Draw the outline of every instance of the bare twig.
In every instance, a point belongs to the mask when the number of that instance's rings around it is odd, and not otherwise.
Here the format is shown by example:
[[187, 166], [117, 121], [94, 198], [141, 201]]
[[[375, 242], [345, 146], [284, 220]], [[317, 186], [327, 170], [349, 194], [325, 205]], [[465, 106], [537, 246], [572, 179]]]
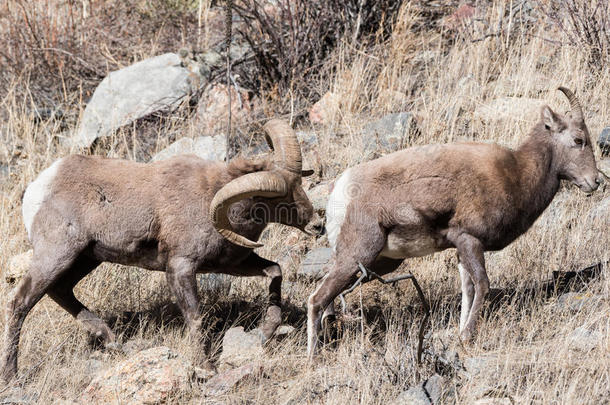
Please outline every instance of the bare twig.
[[383, 279], [381, 276], [362, 265], [362, 263], [358, 263], [361, 273], [360, 277], [356, 281], [349, 289], [340, 294], [340, 299], [344, 302], [344, 295], [351, 292], [365, 281], [377, 280], [384, 284], [391, 284], [395, 285], [396, 282], [409, 279], [411, 280], [417, 292], [425, 313], [424, 317], [419, 327], [417, 356], [418, 364], [421, 364], [421, 359], [423, 351], [424, 329], [427, 322], [430, 316], [430, 307], [417, 280], [414, 275], [410, 274], [398, 276], [390, 279]]

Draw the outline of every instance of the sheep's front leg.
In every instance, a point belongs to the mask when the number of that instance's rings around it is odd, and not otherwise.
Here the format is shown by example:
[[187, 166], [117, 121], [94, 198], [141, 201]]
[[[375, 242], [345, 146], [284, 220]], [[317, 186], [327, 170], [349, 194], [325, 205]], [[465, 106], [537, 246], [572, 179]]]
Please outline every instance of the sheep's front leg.
[[194, 262], [186, 258], [180, 257], [174, 257], [169, 260], [166, 275], [170, 290], [175, 297], [178, 305], [184, 317], [190, 336], [195, 342], [200, 343], [201, 339], [201, 329], [202, 317], [200, 307], [200, 301], [197, 290], [196, 273], [196, 267]]
[[[448, 238], [454, 245], [457, 248], [461, 266], [464, 270], [463, 281], [464, 283], [464, 276], [469, 276], [472, 284], [474, 285], [474, 296], [468, 316], [464, 315], [465, 323], [460, 325], [460, 336], [463, 341], [467, 342], [472, 340], [486, 295], [489, 291], [489, 281], [485, 270], [484, 253], [484, 249], [482, 243], [476, 238], [466, 233], [458, 232], [448, 232]], [[471, 295], [467, 287], [462, 294]], [[466, 285], [470, 284], [466, 280]]]
[[280, 266], [276, 263], [265, 259], [253, 253], [235, 268], [230, 273], [243, 276], [266, 276], [270, 278], [268, 301], [268, 306], [265, 317], [260, 327], [264, 340], [270, 339], [281, 322], [281, 293], [282, 275]]

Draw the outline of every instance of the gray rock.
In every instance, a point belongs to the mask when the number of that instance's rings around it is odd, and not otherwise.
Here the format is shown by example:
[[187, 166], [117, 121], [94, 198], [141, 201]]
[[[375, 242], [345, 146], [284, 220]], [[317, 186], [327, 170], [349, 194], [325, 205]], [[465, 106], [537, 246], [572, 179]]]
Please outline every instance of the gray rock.
[[217, 396], [225, 394], [245, 379], [256, 376], [261, 374], [263, 369], [260, 364], [250, 363], [237, 368], [228, 370], [213, 377], [204, 385], [204, 394], [207, 396]]
[[27, 393], [24, 389], [18, 386], [12, 387], [6, 387], [0, 394], [0, 405], [9, 404], [37, 404], [37, 396], [34, 394]]
[[202, 159], [218, 161], [223, 161], [226, 156], [226, 139], [224, 135], [217, 135], [215, 136], [206, 136], [198, 137], [194, 139], [190, 138], [182, 138], [170, 145], [166, 148], [154, 155], [151, 161], [156, 161], [165, 160], [176, 155], [187, 154], [194, 154]]
[[172, 52], [141, 61], [123, 69], [110, 73], [98, 86], [86, 107], [79, 127], [71, 140], [71, 144], [78, 147], [88, 147], [98, 138], [109, 136], [113, 131], [138, 119], [157, 111], [165, 111], [175, 109], [185, 96], [189, 95], [195, 88], [199, 87], [199, 66], [182, 66], [180, 57]]
[[496, 369], [498, 364], [498, 358], [494, 355], [486, 355], [488, 356], [472, 357], [466, 358], [464, 361], [464, 367], [469, 376], [473, 377], [482, 374], [486, 375], [490, 373]]
[[391, 152], [399, 150], [403, 148], [409, 136], [418, 132], [416, 124], [412, 113], [408, 112], [401, 112], [388, 115], [374, 122], [367, 125], [364, 129], [365, 140], [364, 145], [365, 154], [368, 154], [380, 151], [385, 152]]
[[331, 190], [331, 182], [325, 182], [320, 184], [319, 184], [309, 190], [305, 191], [308, 197], [312, 204], [315, 211], [321, 214], [325, 212]]
[[324, 276], [325, 265], [329, 262], [332, 255], [332, 248], [317, 248], [308, 252], [302, 263], [301, 268], [297, 271], [297, 275], [311, 281], [315, 281], [318, 280]]
[[569, 335], [568, 339], [569, 343], [569, 347], [578, 350], [585, 352], [590, 351], [599, 346], [603, 338], [602, 334], [600, 332], [583, 327], [578, 327]]
[[558, 297], [556, 304], [559, 309], [564, 310], [568, 310], [573, 312], [577, 312], [581, 310], [586, 306], [595, 305], [600, 299], [600, 297], [582, 293], [572, 292], [562, 294], [562, 295]]
[[441, 400], [445, 391], [446, 391], [444, 387], [445, 383], [446, 383], [445, 378], [437, 374], [432, 376], [425, 382], [424, 387], [430, 398], [433, 404], [437, 404], [441, 403]]
[[249, 332], [245, 332], [243, 326], [231, 328], [225, 332], [222, 345], [222, 352], [219, 359], [220, 368], [234, 367], [241, 366], [255, 360], [259, 360], [264, 354], [262, 335], [259, 330], [255, 329]]
[[426, 394], [423, 387], [419, 386], [415, 386], [417, 387], [412, 387], [405, 391], [400, 394], [392, 403], [396, 405], [431, 405], [432, 403]]
[[296, 131], [297, 138], [300, 144], [303, 151], [304, 152], [308, 151], [314, 148], [318, 143], [318, 138], [316, 133], [312, 131], [313, 132], [301, 131]]
[[602, 156], [610, 156], [610, 127], [607, 127], [602, 130], [598, 140], [598, 144], [601, 150], [602, 154]]
[[294, 333], [297, 329], [290, 325], [280, 325], [276, 330], [274, 334], [274, 336], [278, 338], [282, 338]]

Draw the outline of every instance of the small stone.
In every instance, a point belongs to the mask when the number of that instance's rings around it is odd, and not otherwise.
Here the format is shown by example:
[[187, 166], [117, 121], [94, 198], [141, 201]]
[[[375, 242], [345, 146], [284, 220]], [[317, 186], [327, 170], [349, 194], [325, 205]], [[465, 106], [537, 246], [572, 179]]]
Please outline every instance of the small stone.
[[488, 374], [496, 369], [498, 361], [497, 357], [494, 355], [487, 355], [489, 356], [473, 357], [469, 357], [464, 360], [464, 367], [467, 373], [472, 377], [481, 374]]
[[312, 123], [319, 124], [328, 124], [332, 121], [339, 110], [340, 102], [339, 96], [331, 92], [326, 92], [324, 96], [311, 107], [309, 111], [309, 119]]
[[417, 387], [412, 387], [405, 391], [400, 394], [392, 403], [396, 405], [407, 405], [405, 404], [414, 405], [431, 405], [432, 403], [421, 386], [415, 386]]
[[303, 261], [301, 268], [297, 271], [297, 275], [311, 281], [315, 281], [320, 279], [324, 276], [327, 263], [330, 261], [332, 254], [332, 248], [317, 248], [308, 252]]
[[444, 387], [445, 383], [445, 378], [437, 374], [432, 376], [425, 382], [424, 387], [430, 398], [433, 404], [441, 403], [441, 400], [445, 391]]
[[321, 214], [325, 212], [328, 201], [329, 196], [331, 192], [332, 184], [331, 182], [324, 182], [312, 188], [306, 192], [307, 195], [312, 204], [315, 211]]
[[18, 282], [22, 277], [29, 269], [30, 263], [32, 259], [33, 254], [33, 250], [31, 249], [27, 251], [12, 257], [9, 261], [8, 269], [4, 275], [4, 278], [7, 283], [12, 285]]
[[569, 342], [569, 347], [578, 350], [585, 352], [590, 351], [599, 346], [603, 338], [602, 333], [583, 327], [578, 327], [570, 334], [568, 338]]
[[598, 144], [601, 150], [602, 154], [602, 156], [610, 156], [610, 127], [605, 127], [602, 131], [600, 135], [598, 140]]
[[201, 382], [202, 381], [207, 381], [213, 377], [217, 374], [215, 370], [198, 367], [194, 367], [194, 375], [195, 379]]
[[237, 368], [228, 370], [213, 377], [205, 384], [204, 393], [207, 396], [216, 396], [225, 394], [247, 378], [253, 377], [262, 373], [263, 368], [260, 364], [252, 363], [251, 364], [247, 364]]
[[509, 398], [505, 397], [503, 398], [482, 398], [474, 402], [474, 405], [513, 405], [513, 401]]
[[586, 306], [593, 305], [599, 301], [600, 297], [593, 296], [587, 293], [584, 294], [575, 292], [569, 292], [562, 295], [558, 297], [556, 304], [558, 308], [565, 310], [569, 310], [575, 312], [582, 310]]
[[255, 329], [249, 332], [245, 332], [243, 326], [231, 328], [225, 332], [222, 345], [222, 352], [219, 359], [220, 368], [234, 367], [243, 365], [255, 360], [259, 360], [264, 354], [263, 342], [259, 331]]
[[275, 333], [275, 337], [280, 338], [286, 337], [288, 335], [293, 334], [296, 330], [297, 329], [290, 325], [281, 325], [276, 329]]
[[369, 155], [377, 152], [393, 152], [404, 148], [409, 137], [417, 135], [418, 131], [412, 112], [401, 112], [387, 115], [380, 119], [365, 126], [364, 131], [365, 138], [364, 147], [365, 155]]
[[193, 154], [205, 160], [220, 161], [224, 161], [226, 154], [226, 137], [223, 135], [218, 135], [214, 136], [203, 136], [192, 139], [193, 138], [182, 138], [172, 144], [166, 148], [154, 155], [151, 161], [158, 161], [165, 160], [178, 155], [187, 154]]

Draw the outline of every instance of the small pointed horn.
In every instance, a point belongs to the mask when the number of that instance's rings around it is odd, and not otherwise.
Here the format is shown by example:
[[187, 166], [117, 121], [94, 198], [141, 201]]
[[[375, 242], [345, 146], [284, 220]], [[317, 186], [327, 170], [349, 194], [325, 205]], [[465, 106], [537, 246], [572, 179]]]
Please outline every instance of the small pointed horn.
[[220, 189], [215, 195], [210, 206], [210, 217], [215, 228], [221, 235], [234, 244], [253, 249], [264, 245], [252, 241], [245, 237], [236, 233], [231, 224], [228, 214], [229, 207], [234, 203], [247, 198], [257, 196], [269, 198], [284, 197], [287, 193], [287, 186], [285, 180], [281, 175], [269, 172], [255, 172], [237, 178], [233, 180]]
[[301, 175], [302, 163], [302, 158], [300, 146], [296, 135], [294, 131], [286, 121], [278, 119], [274, 119], [267, 122], [264, 127], [267, 134], [267, 141], [275, 153], [274, 162], [276, 165], [293, 173]]
[[572, 118], [577, 121], [584, 122], [584, 116], [580, 102], [572, 91], [562, 86], [557, 89], [564, 93], [564, 95], [568, 98], [572, 112]]

